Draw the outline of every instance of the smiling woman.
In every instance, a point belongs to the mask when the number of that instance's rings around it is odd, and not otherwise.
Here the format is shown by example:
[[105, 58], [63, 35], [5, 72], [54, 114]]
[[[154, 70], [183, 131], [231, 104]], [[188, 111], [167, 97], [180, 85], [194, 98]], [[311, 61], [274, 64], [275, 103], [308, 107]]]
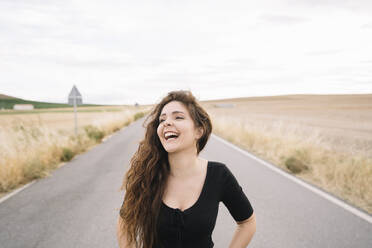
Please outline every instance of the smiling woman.
[[131, 165], [125, 176], [122, 187], [126, 192], [120, 211], [117, 228], [117, 235], [120, 247], [166, 248], [171, 247], [209, 248], [214, 246], [212, 239], [212, 234], [216, 221], [219, 204], [221, 200], [227, 208], [238, 225], [237, 230], [231, 243], [233, 247], [246, 247], [250, 241], [255, 231], [255, 217], [252, 206], [235, 177], [226, 165], [220, 162], [207, 160], [199, 156], [200, 151], [204, 148], [212, 131], [212, 125], [208, 114], [199, 104], [190, 91], [172, 91], [158, 103], [149, 116], [150, 120], [146, 127], [145, 138], [140, 143], [137, 151], [131, 159]]

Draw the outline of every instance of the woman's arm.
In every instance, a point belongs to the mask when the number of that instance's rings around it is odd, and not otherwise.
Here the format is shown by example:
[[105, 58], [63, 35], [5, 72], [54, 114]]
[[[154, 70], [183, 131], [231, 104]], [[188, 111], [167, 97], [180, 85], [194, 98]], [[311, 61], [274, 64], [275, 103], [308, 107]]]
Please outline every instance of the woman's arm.
[[119, 244], [119, 248], [134, 248], [134, 246], [128, 246], [128, 242], [124, 234], [121, 229], [121, 225], [123, 224], [123, 219], [119, 216], [117, 223], [117, 239]]
[[245, 221], [237, 222], [238, 225], [236, 230], [235, 231], [233, 238], [229, 246], [229, 248], [246, 248], [250, 242], [253, 236], [256, 231], [256, 222], [255, 213], [253, 213], [251, 217]]

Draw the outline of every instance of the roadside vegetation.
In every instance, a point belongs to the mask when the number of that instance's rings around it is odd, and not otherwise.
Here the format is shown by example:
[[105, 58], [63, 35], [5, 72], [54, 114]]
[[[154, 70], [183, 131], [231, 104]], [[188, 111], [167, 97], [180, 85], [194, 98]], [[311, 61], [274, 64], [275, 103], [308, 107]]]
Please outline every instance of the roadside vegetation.
[[[372, 215], [372, 119], [370, 114], [372, 109], [371, 94], [368, 99], [356, 96], [346, 101], [341, 97], [332, 99], [332, 104], [322, 104], [320, 99], [315, 100], [309, 97], [309, 102], [296, 99], [286, 102], [286, 99], [279, 99], [273, 104], [273, 99], [262, 97], [262, 99], [247, 101], [243, 103], [235, 102], [235, 107], [229, 108], [216, 108], [211, 104], [206, 106], [213, 122], [213, 132], [219, 136], [263, 159], [291, 174], [319, 187], [332, 194], [367, 212]], [[329, 100], [330, 96], [323, 96], [324, 98]]]
[[0, 120], [0, 196], [14, 189], [35, 179], [42, 178], [48, 176], [51, 171], [63, 165], [79, 154], [102, 142], [106, 137], [127, 126], [134, 121], [144, 116], [148, 110], [141, 108], [130, 108], [126, 109], [121, 108], [120, 111], [114, 111], [110, 112], [97, 110], [96, 112], [85, 113], [78, 113], [78, 134], [76, 137], [74, 133], [72, 114], [68, 115], [68, 121], [69, 125], [66, 124], [67, 115], [62, 113], [58, 114], [52, 111], [50, 113], [27, 115], [22, 114], [3, 116]]

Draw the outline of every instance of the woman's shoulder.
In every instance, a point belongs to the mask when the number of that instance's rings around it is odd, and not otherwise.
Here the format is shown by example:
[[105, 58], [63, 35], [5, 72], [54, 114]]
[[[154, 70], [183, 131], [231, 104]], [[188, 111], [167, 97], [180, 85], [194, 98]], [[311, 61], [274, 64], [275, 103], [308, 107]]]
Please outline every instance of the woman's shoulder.
[[218, 161], [209, 161], [210, 166], [214, 169], [212, 169], [213, 171], [214, 177], [217, 178], [221, 179], [223, 182], [230, 181], [235, 179], [235, 177], [233, 173], [230, 169], [225, 163]]
[[229, 170], [226, 164], [222, 162], [218, 161], [209, 161], [209, 164], [213, 171], [213, 175], [214, 173], [216, 177], [217, 176], [224, 177], [229, 171]]
[[224, 169], [224, 167], [226, 167], [225, 163], [218, 161], [208, 160], [210, 161], [208, 161], [211, 166], [213, 166], [218, 169]]

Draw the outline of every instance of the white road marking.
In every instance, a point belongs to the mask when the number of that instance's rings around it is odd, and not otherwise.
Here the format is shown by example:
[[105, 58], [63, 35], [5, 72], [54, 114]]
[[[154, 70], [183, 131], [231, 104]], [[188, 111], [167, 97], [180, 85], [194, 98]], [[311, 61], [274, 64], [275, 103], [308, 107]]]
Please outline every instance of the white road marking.
[[35, 180], [31, 182], [27, 184], [26, 184], [19, 188], [13, 191], [1, 198], [0, 199], [0, 204], [16, 194], [20, 192], [26, 188], [30, 186], [37, 181]]
[[291, 175], [271, 164], [255, 156], [233, 144], [212, 133], [212, 136], [218, 140], [240, 152], [249, 157], [261, 163], [266, 166], [270, 169], [291, 180], [310, 190], [328, 200], [350, 212], [359, 217], [372, 224], [372, 216], [367, 213], [365, 213], [354, 207], [321, 190]]

